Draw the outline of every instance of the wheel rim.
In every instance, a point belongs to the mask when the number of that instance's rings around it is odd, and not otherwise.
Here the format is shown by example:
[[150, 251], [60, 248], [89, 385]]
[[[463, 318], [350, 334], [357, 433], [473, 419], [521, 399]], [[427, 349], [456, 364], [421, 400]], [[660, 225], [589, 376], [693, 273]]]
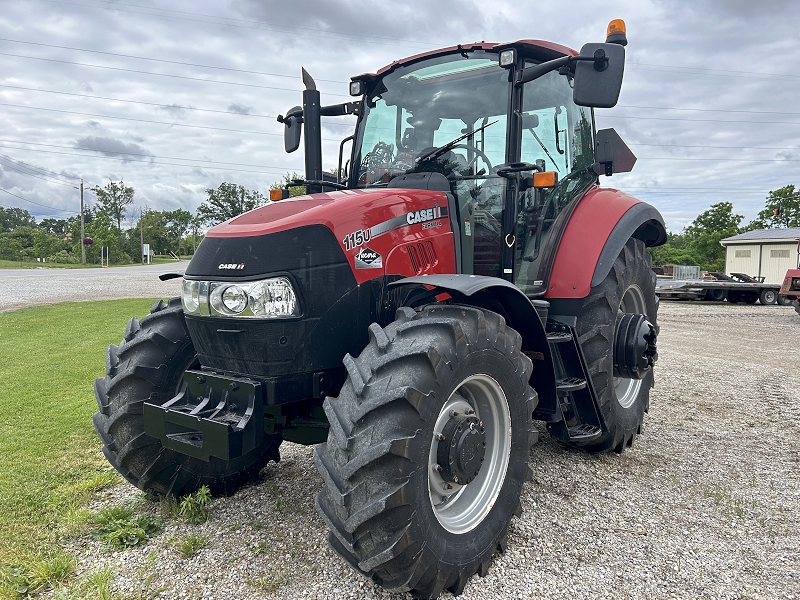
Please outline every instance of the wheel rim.
[[[434, 425], [434, 433], [429, 456], [429, 495], [434, 514], [441, 525], [448, 531], [459, 534], [465, 533], [477, 527], [489, 513], [497, 498], [503, 485], [509, 462], [511, 446], [511, 418], [507, 399], [499, 383], [488, 375], [473, 375], [463, 380], [444, 404]], [[451, 417], [451, 412], [466, 413], [471, 410], [475, 411], [475, 416], [482, 422], [486, 436], [485, 458], [478, 474], [470, 484], [462, 485], [445, 481], [437, 468], [437, 451], [440, 434]]]
[[[640, 391], [643, 381], [639, 379], [633, 379], [621, 377], [614, 377], [613, 382], [615, 393], [617, 400], [622, 407], [627, 409], [634, 403]], [[644, 296], [641, 290], [638, 286], [632, 286], [626, 289], [620, 301], [618, 312], [625, 313], [647, 314], [646, 311]]]
[[764, 294], [764, 298], [766, 303], [768, 304], [772, 304], [776, 302], [777, 297], [777, 293], [772, 290], [767, 290]]

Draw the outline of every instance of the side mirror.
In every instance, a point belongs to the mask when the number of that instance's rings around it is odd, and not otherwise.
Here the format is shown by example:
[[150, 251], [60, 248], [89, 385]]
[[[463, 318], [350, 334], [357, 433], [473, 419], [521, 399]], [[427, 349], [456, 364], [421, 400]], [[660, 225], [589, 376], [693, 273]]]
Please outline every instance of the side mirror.
[[296, 151], [299, 147], [301, 137], [303, 120], [301, 107], [297, 106], [289, 110], [283, 119], [284, 127], [284, 136], [285, 152], [290, 153]]
[[614, 173], [631, 172], [637, 158], [613, 128], [596, 131], [596, 157], [595, 172], [609, 176]]
[[539, 119], [537, 114], [533, 113], [522, 113], [522, 129], [534, 129], [538, 127], [539, 123]]
[[621, 89], [624, 70], [625, 50], [623, 46], [615, 43], [587, 43], [581, 48], [580, 57], [594, 58], [594, 60], [580, 60], [576, 63], [574, 80], [573, 101], [580, 106], [603, 108], [610, 108], [616, 105]]

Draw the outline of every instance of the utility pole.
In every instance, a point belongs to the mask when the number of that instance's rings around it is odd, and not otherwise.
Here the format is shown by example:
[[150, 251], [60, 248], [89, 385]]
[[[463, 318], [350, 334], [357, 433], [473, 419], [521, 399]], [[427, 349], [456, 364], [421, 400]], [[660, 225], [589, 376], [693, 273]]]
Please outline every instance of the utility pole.
[[80, 218], [81, 226], [81, 237], [80, 241], [82, 253], [82, 264], [86, 264], [86, 256], [84, 240], [85, 239], [84, 222], [84, 209], [83, 186], [83, 181], [81, 178], [80, 191], [80, 208], [81, 214]]
[[144, 265], [144, 255], [143, 232], [143, 222], [144, 206], [140, 210], [140, 252], [142, 256], [142, 265]]

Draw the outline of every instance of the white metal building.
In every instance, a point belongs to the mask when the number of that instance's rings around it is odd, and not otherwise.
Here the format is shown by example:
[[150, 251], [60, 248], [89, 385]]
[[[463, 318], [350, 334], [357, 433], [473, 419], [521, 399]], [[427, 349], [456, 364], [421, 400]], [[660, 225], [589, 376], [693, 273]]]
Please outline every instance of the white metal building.
[[786, 229], [766, 229], [756, 230], [723, 239], [719, 243], [726, 248], [726, 273], [743, 273], [758, 277], [764, 277], [766, 283], [782, 284], [787, 269], [799, 268], [800, 258], [798, 251], [798, 238], [800, 238], [800, 228], [788, 228]]

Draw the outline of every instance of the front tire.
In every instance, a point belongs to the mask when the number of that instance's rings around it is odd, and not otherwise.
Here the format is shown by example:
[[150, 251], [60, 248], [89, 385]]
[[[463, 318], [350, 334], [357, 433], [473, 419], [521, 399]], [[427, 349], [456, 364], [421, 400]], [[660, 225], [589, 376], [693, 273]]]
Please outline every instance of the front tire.
[[412, 591], [417, 597], [434, 598], [445, 588], [459, 595], [473, 573], [485, 575], [494, 552], [504, 549], [511, 515], [521, 513], [520, 496], [523, 483], [529, 476], [528, 457], [531, 444], [537, 437], [531, 418], [538, 399], [528, 383], [533, 364], [521, 351], [521, 337], [497, 314], [470, 307], [436, 305], [417, 313], [411, 308], [399, 308], [396, 321], [384, 329], [375, 324], [370, 326], [370, 343], [356, 360], [347, 355], [344, 361], [349, 376], [338, 398], [327, 398], [323, 404], [331, 426], [328, 441], [315, 449], [314, 460], [326, 484], [315, 500], [319, 512], [330, 528], [329, 544], [355, 569], [391, 592]]
[[657, 321], [658, 299], [655, 293], [656, 276], [651, 267], [651, 257], [642, 241], [630, 238], [620, 253], [605, 279], [592, 289], [585, 299], [577, 321], [577, 331], [608, 430], [598, 439], [583, 447], [590, 452], [601, 452], [611, 450], [619, 452], [632, 445], [637, 434], [641, 432], [644, 414], [649, 408], [649, 390], [654, 384], [652, 367], [641, 380], [614, 376], [614, 352], [617, 314], [621, 312], [643, 314], [658, 331]]
[[213, 494], [231, 494], [244, 482], [257, 480], [259, 471], [270, 459], [278, 461], [279, 436], [265, 436], [260, 446], [241, 457], [228, 461], [212, 457], [208, 462], [164, 448], [159, 440], [144, 433], [143, 402], [162, 404], [175, 396], [179, 389], [185, 370], [200, 365], [187, 329], [180, 298], [172, 298], [168, 304], [158, 300], [153, 306], [150, 314], [140, 320], [132, 318], [127, 326], [121, 346], [109, 345], [106, 358], [106, 377], [96, 379], [94, 388], [99, 410], [93, 417], [94, 426], [103, 443], [103, 453], [115, 469], [139, 489], [155, 494], [177, 496], [192, 493], [205, 484]]

